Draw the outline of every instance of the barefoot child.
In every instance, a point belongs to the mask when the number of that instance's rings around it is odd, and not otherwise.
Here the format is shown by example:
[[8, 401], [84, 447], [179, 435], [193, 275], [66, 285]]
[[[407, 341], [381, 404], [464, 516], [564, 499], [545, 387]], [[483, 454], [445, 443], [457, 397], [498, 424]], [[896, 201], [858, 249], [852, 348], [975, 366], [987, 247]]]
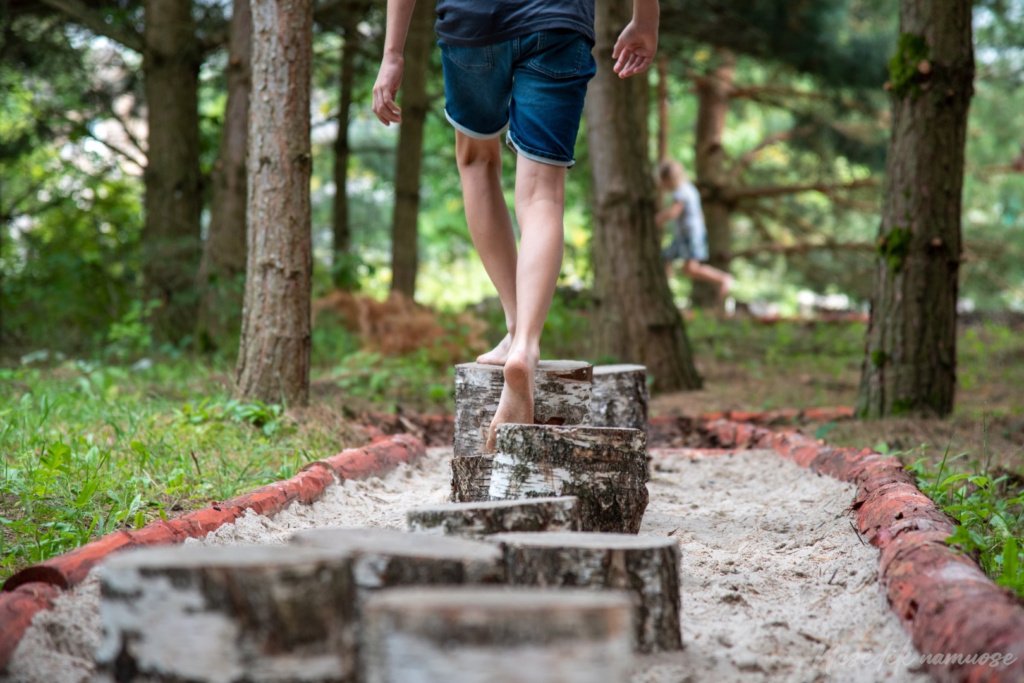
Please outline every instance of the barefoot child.
[[[446, 100], [445, 115], [455, 129], [456, 156], [463, 190], [466, 219], [473, 242], [502, 302], [508, 333], [494, 350], [479, 357], [478, 362], [503, 365], [505, 383], [498, 408], [488, 431], [487, 448], [491, 450], [500, 423], [533, 423], [533, 375], [540, 356], [540, 339], [562, 262], [565, 170], [574, 165], [573, 153], [588, 82], [597, 71], [593, 57], [595, 0], [438, 0], [436, 30], [440, 39]], [[373, 91], [373, 110], [384, 125], [401, 122], [401, 109], [394, 103], [403, 73], [403, 51], [415, 0], [388, 0], [384, 55]], [[659, 11], [658, 0], [634, 0], [632, 20], [621, 33], [613, 49], [614, 71], [621, 79], [646, 71], [656, 52]], [[507, 130], [506, 142], [517, 154], [514, 207], [521, 234], [518, 255], [509, 212], [501, 190], [501, 135]]]
[[670, 276], [672, 262], [678, 260], [683, 262], [683, 273], [694, 280], [702, 280], [716, 284], [719, 289], [719, 299], [725, 301], [733, 280], [729, 274], [707, 264], [708, 257], [707, 234], [698, 189], [688, 179], [681, 163], [667, 159], [658, 166], [658, 185], [663, 191], [670, 192], [673, 200], [672, 204], [658, 212], [655, 222], [660, 226], [674, 220], [674, 227], [671, 244], [663, 251], [663, 260]]

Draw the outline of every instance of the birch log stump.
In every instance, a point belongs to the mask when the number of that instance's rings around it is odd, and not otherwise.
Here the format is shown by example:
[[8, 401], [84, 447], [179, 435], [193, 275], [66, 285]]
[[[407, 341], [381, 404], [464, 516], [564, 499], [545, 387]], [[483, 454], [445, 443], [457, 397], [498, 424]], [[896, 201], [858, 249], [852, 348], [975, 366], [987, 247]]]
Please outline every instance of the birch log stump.
[[644, 433], [638, 430], [589, 427], [556, 427], [508, 424], [499, 428], [488, 496], [494, 500], [572, 495], [580, 500], [581, 530], [623, 533], [638, 533], [648, 501], [648, 473]]
[[[453, 476], [452, 499], [456, 502], [486, 500], [490, 456], [483, 453], [487, 430], [497, 409], [503, 386], [503, 371], [500, 366], [468, 363], [456, 366]], [[535, 423], [540, 424], [565, 425], [584, 424], [588, 421], [591, 397], [592, 366], [582, 361], [541, 361], [535, 375]], [[483, 455], [485, 459], [464, 465], [455, 463], [456, 459]], [[478, 481], [478, 486], [469, 486], [470, 481]]]
[[548, 587], [586, 587], [594, 589], [612, 589], [629, 591], [634, 597], [635, 644], [639, 651], [646, 653], [681, 649], [680, 549], [674, 539], [663, 537], [636, 536], [625, 534], [575, 533], [514, 533], [496, 535], [490, 538], [501, 545], [509, 584]]
[[501, 561], [501, 553], [493, 544], [454, 537], [437, 537], [386, 529], [342, 528], [325, 528], [299, 532], [291, 538], [294, 544], [328, 549], [351, 556], [356, 589], [357, 606], [361, 606], [370, 593], [383, 588], [413, 585], [490, 584], [504, 583], [504, 571]]
[[414, 532], [453, 535], [477, 538], [503, 532], [580, 531], [578, 499], [571, 496], [553, 498], [537, 498], [522, 500], [459, 503], [411, 509], [407, 513], [408, 528]]
[[97, 652], [97, 681], [207, 682], [236, 681], [266, 682], [287, 680], [307, 682], [354, 681], [357, 668], [353, 577], [349, 558], [312, 548], [289, 548], [285, 553], [280, 546], [216, 546], [188, 545], [134, 550], [114, 555], [99, 569], [101, 589], [100, 617], [104, 634]]
[[366, 607], [366, 683], [600, 683], [629, 681], [632, 656], [631, 600], [625, 594], [608, 592], [462, 588], [458, 589], [388, 590], [373, 597]]
[[647, 377], [646, 367], [641, 365], [603, 365], [594, 367], [590, 425], [596, 426], [638, 429], [647, 432], [649, 394], [646, 381]]

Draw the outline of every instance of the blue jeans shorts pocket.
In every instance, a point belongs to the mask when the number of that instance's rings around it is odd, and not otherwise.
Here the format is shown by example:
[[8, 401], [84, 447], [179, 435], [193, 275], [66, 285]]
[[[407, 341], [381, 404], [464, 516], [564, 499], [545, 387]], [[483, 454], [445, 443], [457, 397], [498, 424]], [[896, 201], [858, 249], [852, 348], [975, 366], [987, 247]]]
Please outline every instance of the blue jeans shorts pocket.
[[449, 60], [452, 64], [465, 71], [473, 71], [477, 72], [488, 71], [494, 67], [493, 47], [489, 45], [483, 46], [463, 46], [440, 43], [443, 58]]
[[550, 30], [537, 33], [537, 54], [525, 63], [526, 67], [553, 79], [564, 79], [578, 77], [592, 63], [591, 45], [580, 33], [573, 31], [563, 31]]

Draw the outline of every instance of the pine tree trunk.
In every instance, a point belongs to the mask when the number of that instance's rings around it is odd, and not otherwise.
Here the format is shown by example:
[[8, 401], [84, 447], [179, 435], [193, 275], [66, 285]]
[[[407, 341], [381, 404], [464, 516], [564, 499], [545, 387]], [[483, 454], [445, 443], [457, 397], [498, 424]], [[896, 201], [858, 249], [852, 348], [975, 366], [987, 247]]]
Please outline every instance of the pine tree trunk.
[[143, 234], [143, 271], [146, 298], [161, 302], [153, 317], [154, 332], [160, 340], [176, 342], [194, 332], [197, 301], [195, 283], [200, 254], [201, 177], [199, 163], [198, 74], [201, 58], [196, 40], [191, 0], [145, 0], [145, 12], [143, 68], [148, 130], [148, 159], [145, 174], [145, 220]]
[[594, 320], [594, 354], [646, 365], [653, 377], [656, 390], [697, 389], [702, 383], [693, 364], [691, 350], [679, 312], [674, 305], [661, 262], [657, 228], [654, 221], [655, 197], [647, 151], [647, 140], [639, 134], [648, 86], [646, 78], [619, 79], [612, 71], [611, 51], [619, 31], [631, 18], [631, 4], [623, 0], [597, 0], [596, 11], [598, 73], [590, 85], [585, 109], [594, 194], [593, 263], [595, 276], [596, 314]]
[[226, 69], [227, 99], [221, 136], [219, 156], [212, 173], [213, 191], [208, 235], [204, 247], [198, 278], [200, 298], [197, 331], [197, 342], [201, 350], [215, 350], [240, 323], [246, 261], [246, 224], [247, 178], [246, 163], [249, 102], [251, 87], [251, 13], [249, 0], [234, 0], [230, 26], [228, 63]]
[[[695, 85], [699, 103], [696, 130], [696, 179], [701, 190], [703, 210], [708, 237], [709, 264], [723, 270], [728, 270], [731, 245], [730, 215], [734, 207], [725, 199], [726, 169], [726, 155], [723, 143], [723, 137], [735, 76], [735, 57], [728, 50], [716, 50], [718, 63], [706, 76], [698, 78]], [[712, 307], [718, 304], [718, 287], [710, 283], [694, 281], [692, 292], [694, 306]]]
[[956, 374], [956, 307], [961, 246], [961, 214], [965, 139], [968, 109], [973, 90], [972, 3], [968, 0], [902, 0], [900, 6], [901, 41], [890, 66], [890, 86], [893, 102], [893, 130], [889, 149], [885, 195], [878, 247], [879, 257], [858, 402], [858, 415], [868, 417], [910, 414], [924, 416], [947, 415], [953, 411]]
[[402, 120], [396, 157], [395, 178], [395, 201], [392, 231], [392, 275], [391, 290], [401, 293], [410, 299], [414, 298], [418, 263], [418, 226], [424, 129], [429, 102], [427, 95], [427, 76], [434, 39], [433, 26], [435, 2], [420, 0], [416, 5], [410, 25], [405, 54], [405, 68], [401, 94]]
[[238, 392], [242, 397], [301, 405], [308, 401], [310, 349], [311, 245], [310, 182], [311, 162], [310, 135], [310, 72], [312, 52], [312, 0], [252, 0], [253, 30], [252, 95], [249, 135], [249, 220], [246, 286], [237, 374]]
[[338, 114], [338, 130], [334, 146], [335, 158], [334, 174], [335, 194], [333, 208], [333, 248], [332, 281], [338, 289], [352, 289], [355, 283], [351, 260], [351, 232], [347, 183], [348, 170], [351, 150], [348, 131], [353, 100], [353, 94], [356, 75], [355, 59], [362, 40], [357, 26], [364, 10], [361, 3], [346, 12], [343, 19], [344, 41], [342, 48], [340, 76], [340, 100]]

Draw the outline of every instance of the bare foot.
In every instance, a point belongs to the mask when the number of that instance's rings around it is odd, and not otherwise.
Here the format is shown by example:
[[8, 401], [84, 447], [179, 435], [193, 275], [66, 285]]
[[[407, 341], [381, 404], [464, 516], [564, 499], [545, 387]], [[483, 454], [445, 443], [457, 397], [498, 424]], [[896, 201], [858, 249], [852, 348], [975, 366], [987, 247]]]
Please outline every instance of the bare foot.
[[537, 360], [524, 353], [515, 352], [509, 354], [504, 366], [504, 385], [498, 407], [488, 430], [485, 448], [485, 452], [491, 453], [495, 451], [498, 426], [505, 424], [532, 424], [534, 420], [534, 371], [537, 365]]
[[512, 340], [511, 334], [507, 334], [493, 350], [481, 355], [477, 359], [477, 363], [503, 366], [506, 362], [511, 348]]

